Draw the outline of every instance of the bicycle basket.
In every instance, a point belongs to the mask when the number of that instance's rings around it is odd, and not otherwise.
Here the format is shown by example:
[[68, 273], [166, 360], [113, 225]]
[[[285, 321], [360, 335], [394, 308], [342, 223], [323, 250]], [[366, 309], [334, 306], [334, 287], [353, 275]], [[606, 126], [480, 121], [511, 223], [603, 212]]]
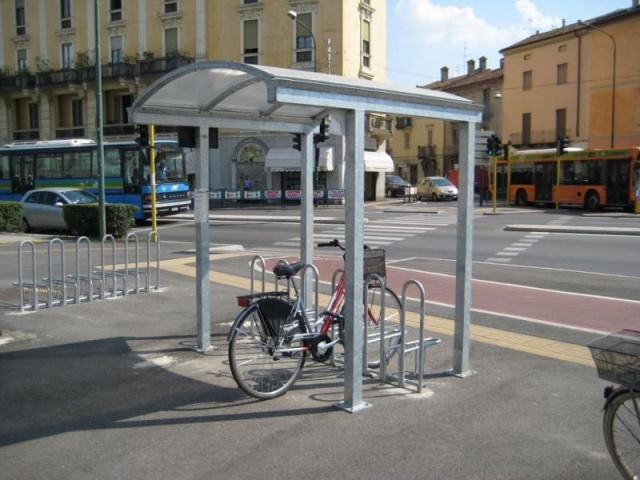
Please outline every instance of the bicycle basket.
[[267, 334], [271, 337], [278, 338], [283, 330], [282, 328], [289, 320], [292, 308], [292, 303], [281, 298], [273, 297], [269, 297], [261, 299], [257, 302], [261, 313], [261, 317]]
[[386, 276], [385, 249], [368, 249], [364, 251], [364, 259], [363, 272], [365, 279], [370, 274], [376, 274], [383, 278]]
[[640, 389], [640, 332], [632, 330], [621, 330], [596, 340], [588, 345], [600, 378], [635, 389]]

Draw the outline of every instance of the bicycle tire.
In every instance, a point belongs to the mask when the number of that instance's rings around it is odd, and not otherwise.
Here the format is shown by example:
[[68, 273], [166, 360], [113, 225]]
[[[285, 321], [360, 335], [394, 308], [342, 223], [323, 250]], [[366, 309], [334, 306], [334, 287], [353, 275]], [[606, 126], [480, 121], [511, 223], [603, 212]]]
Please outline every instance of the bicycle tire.
[[286, 393], [300, 376], [306, 359], [306, 352], [288, 350], [294, 348], [302, 348], [304, 344], [303, 340], [290, 341], [291, 337], [296, 333], [304, 333], [306, 329], [303, 322], [298, 319], [292, 319], [289, 315], [293, 303], [277, 298], [269, 298], [271, 309], [261, 308], [261, 301], [253, 304], [240, 313], [234, 324], [229, 340], [229, 362], [232, 375], [238, 386], [247, 394], [258, 399], [265, 400], [278, 397]]
[[606, 446], [612, 459], [618, 470], [626, 479], [631, 480], [640, 476], [640, 419], [634, 403], [634, 396], [638, 406], [640, 407], [640, 394], [628, 390], [615, 395], [607, 405], [603, 419], [603, 427]]
[[400, 327], [401, 305], [400, 299], [394, 291], [385, 286], [385, 317], [383, 323], [381, 318], [382, 290], [382, 286], [375, 284], [370, 284], [367, 288], [367, 345], [367, 366], [370, 368], [379, 368], [381, 364], [380, 345], [380, 327], [384, 322], [385, 330], [385, 334], [384, 349], [389, 352], [384, 359], [387, 364], [398, 350], [388, 348], [399, 345], [400, 341]]

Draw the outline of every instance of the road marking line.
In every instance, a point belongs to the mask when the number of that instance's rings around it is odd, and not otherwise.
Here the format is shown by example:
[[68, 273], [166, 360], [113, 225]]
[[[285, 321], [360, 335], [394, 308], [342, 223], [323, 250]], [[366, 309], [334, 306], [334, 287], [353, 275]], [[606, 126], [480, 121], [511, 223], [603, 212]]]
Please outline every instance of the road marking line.
[[[471, 340], [512, 350], [544, 357], [556, 360], [594, 367], [588, 347], [554, 340], [510, 332], [504, 330], [472, 324], [470, 328]], [[183, 257], [183, 258], [161, 261], [161, 268], [191, 277], [196, 277], [195, 258], [191, 257]], [[248, 291], [250, 287], [250, 278], [219, 272], [211, 271], [209, 280], [213, 283], [219, 283]], [[453, 337], [455, 324], [454, 320], [431, 316], [425, 316], [426, 330]], [[239, 252], [217, 255], [210, 255], [210, 260], [214, 263], [218, 260], [242, 256], [251, 257], [245, 252]], [[405, 317], [407, 324], [413, 327], [419, 326], [420, 315], [415, 312], [406, 312]], [[319, 294], [319, 301], [321, 305], [328, 304], [329, 296], [325, 294]]]

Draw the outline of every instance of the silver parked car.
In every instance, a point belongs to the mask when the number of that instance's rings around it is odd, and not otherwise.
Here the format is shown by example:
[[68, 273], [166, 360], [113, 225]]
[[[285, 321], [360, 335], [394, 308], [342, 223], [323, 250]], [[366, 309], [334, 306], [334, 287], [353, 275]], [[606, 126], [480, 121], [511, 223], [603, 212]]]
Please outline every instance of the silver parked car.
[[445, 177], [435, 176], [421, 177], [417, 184], [417, 196], [418, 200], [425, 199], [429, 199], [434, 201], [443, 200], [457, 200], [458, 196], [458, 190], [456, 186]]
[[76, 188], [60, 187], [42, 188], [29, 191], [24, 195], [21, 201], [23, 208], [23, 225], [25, 231], [38, 230], [66, 230], [66, 226], [63, 215], [63, 206], [70, 204], [78, 204], [97, 203], [99, 199], [96, 195], [88, 191]]

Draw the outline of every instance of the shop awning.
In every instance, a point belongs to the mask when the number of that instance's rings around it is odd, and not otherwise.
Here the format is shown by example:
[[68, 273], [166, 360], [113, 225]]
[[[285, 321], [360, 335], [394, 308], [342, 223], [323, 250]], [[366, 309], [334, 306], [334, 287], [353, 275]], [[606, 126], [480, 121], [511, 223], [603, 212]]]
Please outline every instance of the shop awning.
[[394, 163], [392, 158], [387, 153], [383, 152], [378, 152], [364, 151], [364, 163], [366, 172], [394, 172]]
[[[273, 148], [268, 151], [265, 160], [265, 170], [268, 172], [297, 172], [301, 171], [301, 153], [291, 148]], [[319, 158], [318, 171], [334, 171], [333, 158], [333, 147], [324, 148], [320, 147]]]

